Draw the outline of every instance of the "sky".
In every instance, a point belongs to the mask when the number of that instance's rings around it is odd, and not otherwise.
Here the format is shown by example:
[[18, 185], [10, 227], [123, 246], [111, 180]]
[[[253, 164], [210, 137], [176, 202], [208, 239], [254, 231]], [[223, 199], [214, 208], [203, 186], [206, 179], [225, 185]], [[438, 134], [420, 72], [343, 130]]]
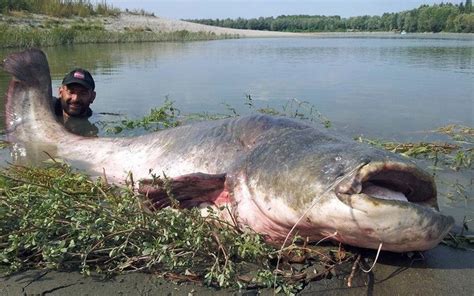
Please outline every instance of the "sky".
[[[440, 4], [443, 0], [324, 0], [215, 0], [106, 0], [106, 3], [118, 8], [125, 9], [142, 9], [157, 16], [175, 19], [230, 18], [234, 19], [239, 17], [248, 18], [253, 18], [262, 16], [267, 17], [272, 16], [300, 14], [317, 15], [337, 15], [344, 17], [367, 15], [381, 15], [385, 12], [397, 12], [416, 8], [423, 4]], [[466, 1], [462, 0], [447, 1], [443, 2], [461, 3]]]

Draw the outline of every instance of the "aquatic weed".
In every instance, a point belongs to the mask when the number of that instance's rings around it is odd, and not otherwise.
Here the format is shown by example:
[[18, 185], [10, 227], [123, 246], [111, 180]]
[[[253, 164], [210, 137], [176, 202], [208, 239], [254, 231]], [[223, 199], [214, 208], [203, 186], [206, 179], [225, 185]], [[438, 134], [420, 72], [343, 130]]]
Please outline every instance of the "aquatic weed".
[[473, 222], [473, 219], [467, 219], [467, 217], [464, 217], [460, 231], [458, 233], [451, 231], [441, 242], [446, 245], [451, 247], [465, 250], [474, 252], [474, 234], [465, 234], [465, 231], [469, 231], [468, 224]]
[[[214, 113], [204, 112], [184, 114], [175, 106], [175, 102], [166, 97], [163, 105], [151, 109], [149, 114], [137, 119], [125, 119], [119, 122], [111, 121], [102, 121], [98, 123], [104, 128], [107, 133], [119, 134], [125, 131], [130, 131], [136, 129], [142, 129], [146, 131], [156, 131], [178, 126], [186, 123], [210, 120], [217, 120], [241, 116], [236, 107], [224, 102], [225, 111], [224, 113]], [[270, 115], [288, 117], [313, 122], [318, 122], [327, 128], [331, 128], [331, 121], [317, 110], [313, 104], [295, 99], [288, 100], [279, 110], [268, 107], [264, 108], [257, 106], [251, 95], [247, 94], [244, 100], [244, 105], [248, 106], [251, 112]]]
[[258, 107], [250, 94], [246, 94], [246, 100], [245, 104], [253, 111], [263, 114], [288, 117], [313, 122], [317, 122], [321, 123], [324, 127], [329, 128], [331, 127], [331, 121], [326, 117], [312, 104], [306, 101], [302, 101], [295, 98], [287, 100], [285, 104], [281, 108], [281, 110], [278, 110], [272, 107]]
[[432, 160], [434, 169], [450, 168], [456, 171], [463, 169], [471, 169], [474, 157], [474, 129], [469, 127], [456, 125], [450, 125], [436, 129], [432, 132], [445, 134], [450, 136], [452, 142], [410, 142], [406, 143], [390, 141], [386, 141], [379, 139], [369, 139], [361, 136], [355, 137], [356, 141], [374, 146], [409, 157], [418, 158], [422, 158]]
[[[164, 104], [159, 107], [151, 109], [149, 114], [141, 118], [133, 120], [127, 119], [121, 120], [118, 126], [113, 122], [107, 122], [101, 123], [106, 127], [106, 131], [115, 133], [116, 134], [120, 133], [125, 130], [130, 130], [134, 129], [141, 128], [147, 131], [156, 131], [169, 128], [174, 127], [181, 125], [181, 122], [178, 117], [181, 111], [174, 106], [174, 102], [166, 98]], [[107, 127], [110, 125], [114, 125], [111, 127]]]

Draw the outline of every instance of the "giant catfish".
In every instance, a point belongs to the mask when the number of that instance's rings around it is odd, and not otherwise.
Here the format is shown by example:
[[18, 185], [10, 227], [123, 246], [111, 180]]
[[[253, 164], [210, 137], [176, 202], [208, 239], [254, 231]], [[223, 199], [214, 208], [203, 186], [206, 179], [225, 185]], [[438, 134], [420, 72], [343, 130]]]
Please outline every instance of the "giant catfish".
[[54, 147], [48, 152], [64, 159], [76, 167], [94, 175], [101, 175], [104, 171], [109, 181], [120, 183], [131, 172], [136, 179], [142, 179], [139, 191], [147, 196], [156, 208], [166, 207], [170, 202], [161, 188], [154, 185], [149, 170], [166, 173], [171, 180], [172, 190], [181, 207], [210, 206], [218, 209], [227, 208], [221, 212], [222, 217], [244, 229], [249, 228], [261, 234], [269, 241], [277, 244], [282, 243], [293, 228], [293, 233], [314, 241], [327, 237], [354, 246], [400, 252], [429, 249], [437, 245], [449, 231], [454, 222], [453, 218], [440, 214], [437, 209], [437, 191], [431, 176], [418, 168], [409, 160], [397, 155], [362, 144], [311, 124], [286, 118], [257, 115], [190, 124], [133, 138], [86, 138], [69, 133], [56, 120], [51, 107], [52, 88], [48, 63], [45, 54], [36, 48], [9, 55], [3, 62], [3, 68], [13, 76], [6, 97], [6, 121], [7, 139], [19, 147], [37, 144], [42, 147]]

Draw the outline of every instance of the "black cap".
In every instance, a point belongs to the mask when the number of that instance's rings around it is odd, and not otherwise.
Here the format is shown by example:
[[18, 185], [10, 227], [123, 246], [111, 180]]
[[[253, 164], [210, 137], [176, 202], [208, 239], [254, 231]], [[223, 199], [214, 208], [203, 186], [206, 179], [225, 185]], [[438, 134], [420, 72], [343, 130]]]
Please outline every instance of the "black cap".
[[89, 89], [93, 90], [95, 89], [95, 85], [94, 78], [93, 80], [91, 73], [86, 70], [79, 68], [77, 68], [72, 71], [65, 76], [62, 82], [63, 85], [67, 85], [69, 84], [76, 83], [81, 85]]

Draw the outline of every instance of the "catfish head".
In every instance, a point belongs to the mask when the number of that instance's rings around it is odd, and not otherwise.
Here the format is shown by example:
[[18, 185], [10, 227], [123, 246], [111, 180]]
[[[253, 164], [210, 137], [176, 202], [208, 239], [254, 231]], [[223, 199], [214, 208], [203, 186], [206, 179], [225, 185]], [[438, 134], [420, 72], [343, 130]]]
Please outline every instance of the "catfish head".
[[238, 174], [235, 195], [239, 220], [258, 232], [266, 234], [269, 240], [282, 243], [288, 236], [298, 235], [313, 241], [327, 238], [355, 246], [376, 249], [380, 246], [384, 250], [398, 252], [427, 250], [437, 245], [445, 236], [454, 224], [454, 218], [443, 215], [438, 211], [436, 186], [431, 176], [406, 159], [392, 153], [374, 148], [333, 134], [330, 132], [309, 128], [281, 134], [277, 137], [267, 137], [251, 154]]

